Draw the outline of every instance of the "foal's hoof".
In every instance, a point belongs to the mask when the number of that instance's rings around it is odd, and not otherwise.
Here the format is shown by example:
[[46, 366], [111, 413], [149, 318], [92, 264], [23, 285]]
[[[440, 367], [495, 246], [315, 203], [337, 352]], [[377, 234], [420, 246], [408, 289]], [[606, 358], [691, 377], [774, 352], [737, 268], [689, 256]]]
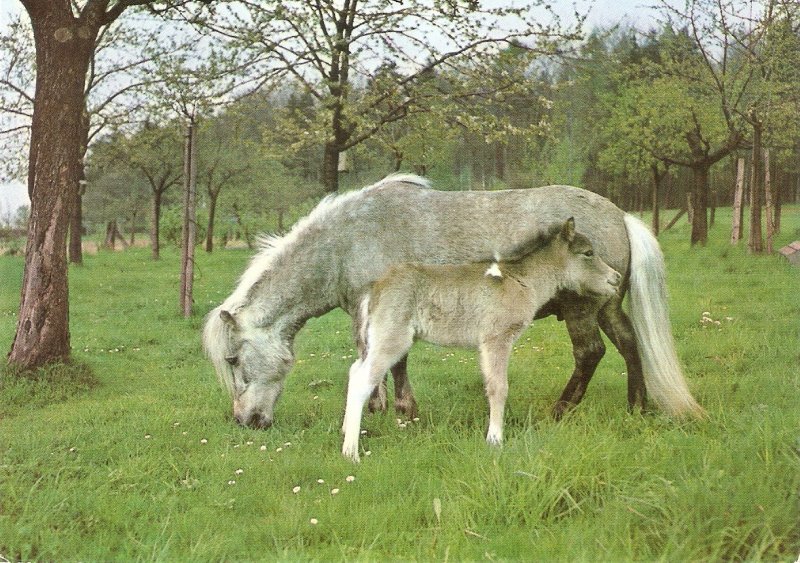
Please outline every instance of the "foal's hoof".
[[357, 447], [354, 449], [344, 446], [342, 450], [342, 455], [354, 463], [360, 463], [360, 458]]

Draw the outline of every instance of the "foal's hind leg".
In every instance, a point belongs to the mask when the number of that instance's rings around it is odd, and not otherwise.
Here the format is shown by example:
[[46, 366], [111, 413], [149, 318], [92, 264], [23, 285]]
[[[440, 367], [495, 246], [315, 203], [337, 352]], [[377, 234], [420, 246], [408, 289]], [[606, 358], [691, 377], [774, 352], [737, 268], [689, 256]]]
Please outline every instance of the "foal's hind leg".
[[375, 331], [365, 358], [357, 360], [350, 368], [345, 414], [343, 424], [344, 438], [342, 453], [353, 461], [359, 461], [358, 443], [363, 406], [388, 369], [406, 355], [413, 342], [413, 330]]
[[599, 318], [600, 326], [608, 336], [625, 360], [628, 377], [628, 405], [630, 410], [639, 409], [643, 411], [646, 407], [646, 389], [643, 374], [642, 363], [639, 354], [634, 331], [630, 320], [621, 307], [622, 298], [615, 297], [600, 311]]
[[564, 319], [572, 342], [575, 365], [572, 375], [559, 399], [553, 407], [553, 417], [558, 420], [581, 401], [598, 364], [604, 355], [605, 347], [600, 333], [597, 319], [599, 306], [595, 300], [572, 297], [564, 300], [561, 310]]
[[494, 446], [501, 445], [503, 437], [503, 424], [504, 408], [508, 393], [507, 369], [513, 341], [494, 340], [482, 343], [480, 349], [480, 357], [481, 369], [484, 379], [486, 393], [489, 404], [489, 425], [486, 438], [487, 443]]

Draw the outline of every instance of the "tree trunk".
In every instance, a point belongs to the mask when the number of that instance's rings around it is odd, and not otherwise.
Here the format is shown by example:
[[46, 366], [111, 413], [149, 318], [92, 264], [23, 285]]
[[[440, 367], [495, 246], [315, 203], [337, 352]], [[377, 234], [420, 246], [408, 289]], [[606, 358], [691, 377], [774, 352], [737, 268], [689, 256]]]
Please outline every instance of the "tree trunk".
[[205, 250], [209, 253], [213, 252], [213, 242], [216, 208], [219, 192], [215, 192], [212, 190], [208, 190], [209, 200], [209, 210], [205, 246]]
[[162, 190], [154, 190], [153, 195], [152, 217], [151, 230], [151, 255], [153, 260], [159, 260], [160, 256], [160, 245], [159, 241], [160, 231], [160, 213], [162, 197]]
[[81, 153], [81, 117], [85, 109], [84, 84], [96, 31], [78, 26], [72, 15], [69, 3], [64, 3], [65, 9], [53, 8], [44, 3], [26, 4], [33, 26], [36, 49], [37, 74], [31, 135], [28, 186], [31, 207], [27, 233], [26, 256], [16, 334], [8, 357], [8, 362], [24, 369], [34, 369], [54, 361], [66, 361], [70, 355], [69, 315], [66, 243], [70, 219], [79, 188]]
[[707, 216], [709, 184], [709, 165], [706, 163], [700, 163], [692, 168], [693, 174], [693, 190], [691, 195], [692, 203], [692, 214], [691, 223], [692, 227], [691, 236], [691, 245], [700, 244], [705, 246], [708, 236], [708, 221]]
[[654, 164], [651, 167], [653, 175], [653, 184], [651, 197], [652, 209], [652, 230], [654, 235], [658, 236], [660, 225], [660, 219], [659, 215], [660, 211], [659, 200], [660, 184], [666, 172], [660, 172], [658, 165]]
[[323, 185], [327, 193], [333, 193], [337, 192], [339, 187], [339, 159], [340, 153], [337, 144], [334, 142], [325, 143], [324, 151], [322, 177]]
[[88, 114], [85, 110], [82, 115], [81, 148], [81, 154], [79, 188], [77, 194], [70, 221], [70, 235], [68, 253], [69, 262], [74, 264], [83, 265], [82, 248], [82, 237], [83, 233], [82, 220], [82, 198], [85, 194], [86, 187], [85, 166], [85, 159], [88, 148], [88, 144], [90, 125], [90, 119]]
[[761, 195], [763, 191], [764, 172], [762, 156], [762, 123], [756, 119], [753, 124], [753, 137], [752, 160], [750, 194], [750, 229], [748, 243], [748, 248], [751, 253], [759, 253], [763, 252], [763, 239], [761, 223]]
[[195, 118], [191, 117], [187, 128], [184, 158], [184, 182], [185, 186], [184, 201], [184, 212], [182, 244], [182, 254], [180, 284], [180, 306], [182, 315], [186, 318], [192, 316], [193, 300], [194, 254], [196, 238], [196, 139], [197, 131]]
[[737, 173], [734, 197], [733, 212], [732, 227], [730, 243], [735, 245], [741, 238], [741, 229], [743, 221], [743, 203], [744, 189], [745, 167], [745, 158], [740, 156], [737, 160]]
[[84, 184], [81, 182], [77, 191], [73, 208], [70, 219], [69, 234], [68, 257], [69, 262], [78, 265], [83, 265], [82, 250], [82, 199]]
[[764, 183], [766, 230], [766, 251], [769, 255], [773, 252], [774, 224], [774, 213], [772, 189], [770, 171], [770, 153], [769, 149], [764, 149]]

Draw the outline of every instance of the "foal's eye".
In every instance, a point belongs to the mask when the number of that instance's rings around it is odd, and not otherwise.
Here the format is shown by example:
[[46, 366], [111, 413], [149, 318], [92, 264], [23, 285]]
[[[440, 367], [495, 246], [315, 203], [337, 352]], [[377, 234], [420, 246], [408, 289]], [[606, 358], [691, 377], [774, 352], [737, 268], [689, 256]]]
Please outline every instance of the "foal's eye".
[[588, 257], [592, 257], [594, 254], [593, 250], [590, 249], [590, 250], [585, 251], [583, 254]]
[[228, 363], [232, 366], [236, 367], [239, 363], [239, 359], [238, 356], [227, 356], [225, 359], [227, 363]]

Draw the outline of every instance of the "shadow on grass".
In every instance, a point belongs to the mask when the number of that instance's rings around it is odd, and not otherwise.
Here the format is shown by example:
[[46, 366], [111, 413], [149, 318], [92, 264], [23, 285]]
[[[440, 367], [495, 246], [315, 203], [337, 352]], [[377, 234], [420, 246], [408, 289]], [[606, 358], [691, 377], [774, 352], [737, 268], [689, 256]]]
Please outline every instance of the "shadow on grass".
[[69, 363], [55, 363], [33, 371], [23, 371], [10, 366], [0, 367], [0, 417], [12, 416], [24, 411], [65, 401], [87, 392], [99, 384], [88, 365], [76, 362]]

